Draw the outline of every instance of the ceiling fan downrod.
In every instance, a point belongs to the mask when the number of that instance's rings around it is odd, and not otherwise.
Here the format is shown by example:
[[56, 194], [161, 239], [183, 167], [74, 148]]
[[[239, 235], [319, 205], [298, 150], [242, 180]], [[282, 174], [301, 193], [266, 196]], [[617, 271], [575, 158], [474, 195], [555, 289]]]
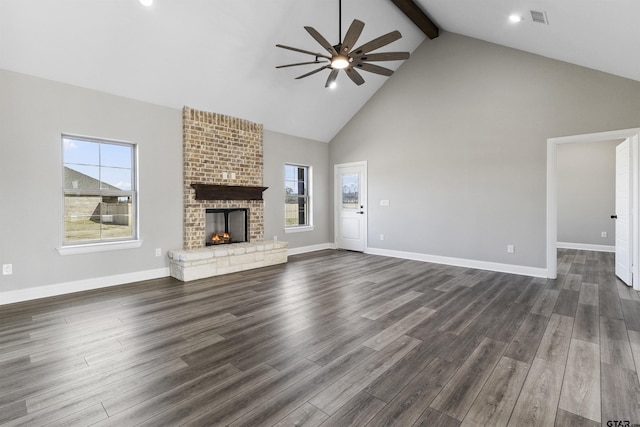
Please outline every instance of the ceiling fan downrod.
[[339, 32], [338, 39], [338, 45], [341, 45], [342, 37], [341, 27], [342, 17], [342, 10], [341, 6], [342, 0], [338, 0], [339, 2], [339, 13], [338, 32]]

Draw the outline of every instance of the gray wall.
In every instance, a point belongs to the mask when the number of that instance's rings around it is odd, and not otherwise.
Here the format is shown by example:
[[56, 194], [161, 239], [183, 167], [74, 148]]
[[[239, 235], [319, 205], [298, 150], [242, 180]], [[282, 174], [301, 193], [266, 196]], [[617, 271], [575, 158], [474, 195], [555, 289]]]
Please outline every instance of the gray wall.
[[[306, 246], [329, 243], [333, 240], [330, 236], [329, 200], [330, 196], [328, 159], [329, 145], [325, 143], [265, 130], [263, 139], [264, 145], [264, 185], [270, 188], [264, 192], [265, 204], [265, 239], [272, 239], [275, 235], [279, 240], [288, 242], [290, 248], [298, 248]], [[312, 182], [313, 188], [312, 199], [314, 230], [304, 232], [284, 234], [284, 167], [285, 163], [298, 164], [312, 167]]]
[[[164, 268], [168, 267], [167, 250], [182, 248], [183, 225], [182, 220], [182, 120], [181, 111], [7, 71], [0, 70], [0, 211], [0, 264], [13, 264], [14, 275], [0, 276], [0, 292], [9, 291]], [[61, 245], [63, 233], [62, 170], [62, 151], [60, 138], [62, 133], [136, 142], [139, 148], [139, 193], [140, 237], [144, 242], [142, 248], [63, 256], [54, 249]], [[328, 210], [329, 190], [328, 144], [266, 131], [264, 137], [264, 185], [270, 187], [265, 194], [265, 238], [276, 236], [294, 248], [330, 242]], [[282, 223], [284, 216], [283, 205], [284, 165], [287, 161], [313, 166], [315, 231], [285, 235]], [[162, 248], [162, 257], [155, 257], [155, 248]]]
[[[13, 275], [0, 277], [0, 292], [168, 267], [167, 250], [182, 247], [182, 132], [180, 111], [6, 71], [0, 70], [0, 218], [0, 264], [13, 264]], [[75, 255], [61, 256], [55, 249], [61, 245], [63, 235], [62, 168], [61, 133], [74, 134], [135, 142], [139, 148], [139, 191], [140, 237], [144, 242], [141, 248]], [[163, 256], [155, 257], [155, 248], [162, 248]]]
[[[636, 127], [640, 124], [640, 83], [451, 33], [443, 32], [439, 38], [425, 41], [336, 137], [330, 144], [330, 165], [367, 159], [369, 179], [369, 247], [543, 268], [545, 264], [546, 192], [546, 138]], [[380, 208], [379, 199], [389, 199], [392, 206]], [[506, 254], [507, 244], [515, 244], [515, 254]], [[383, 242], [377, 238], [382, 232], [386, 236]]]
[[[558, 242], [615, 246], [615, 222], [610, 217], [615, 211], [615, 147], [622, 141], [609, 141], [605, 142], [563, 144], [557, 145], [558, 237]], [[601, 238], [601, 232], [607, 232], [607, 238]]]
[[[539, 267], [545, 267], [545, 226], [546, 138], [640, 126], [640, 83], [445, 32], [437, 40], [426, 40], [329, 145], [265, 131], [265, 185], [272, 188], [266, 192], [265, 235], [291, 242], [291, 248], [331, 242], [332, 172], [335, 163], [367, 160], [369, 173], [369, 243], [370, 247]], [[180, 111], [0, 70], [0, 264], [13, 263], [14, 275], [0, 277], [0, 291], [6, 291], [167, 267], [166, 250], [182, 247], [182, 144]], [[139, 249], [62, 256], [54, 249], [62, 243], [62, 183], [60, 134], [67, 133], [131, 141], [139, 144], [140, 235], [145, 244]], [[286, 161], [314, 166], [314, 233], [283, 234], [283, 205], [275, 190], [282, 185], [282, 166]], [[379, 199], [390, 199], [391, 207], [379, 208]], [[506, 254], [506, 244], [515, 244], [516, 254]], [[154, 257], [156, 247], [163, 248], [163, 257]], [[376, 240], [384, 232], [385, 241]]]

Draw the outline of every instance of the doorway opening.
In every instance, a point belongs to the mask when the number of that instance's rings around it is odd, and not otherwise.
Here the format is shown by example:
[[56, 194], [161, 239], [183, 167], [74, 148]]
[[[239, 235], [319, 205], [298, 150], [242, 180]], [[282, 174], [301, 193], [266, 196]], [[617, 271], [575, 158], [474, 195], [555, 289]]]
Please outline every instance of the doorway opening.
[[[632, 273], [637, 277], [637, 271], [640, 260], [640, 222], [638, 218], [638, 200], [640, 196], [637, 191], [640, 187], [640, 182], [638, 175], [640, 168], [640, 160], [638, 144], [640, 137], [640, 128], [629, 129], [553, 138], [547, 139], [547, 234], [546, 243], [547, 277], [553, 279], [557, 278], [557, 239], [558, 235], [557, 180], [557, 147], [562, 144], [574, 143], [598, 142], [618, 139], [622, 140], [629, 139], [632, 147], [632, 186], [635, 190], [632, 205], [632, 215], [631, 232]], [[633, 289], [640, 290], [637, 280]]]

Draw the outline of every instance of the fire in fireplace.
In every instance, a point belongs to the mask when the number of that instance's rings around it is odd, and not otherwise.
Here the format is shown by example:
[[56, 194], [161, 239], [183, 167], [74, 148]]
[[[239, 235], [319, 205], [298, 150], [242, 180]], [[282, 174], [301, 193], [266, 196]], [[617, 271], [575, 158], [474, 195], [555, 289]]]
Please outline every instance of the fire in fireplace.
[[215, 244], [219, 244], [230, 243], [231, 241], [231, 236], [229, 233], [225, 232], [221, 234], [215, 233], [212, 235], [209, 243], [215, 245]]
[[248, 209], [244, 208], [232, 208], [228, 209], [206, 209], [205, 222], [205, 233], [207, 246], [232, 243], [244, 242], [248, 241]]

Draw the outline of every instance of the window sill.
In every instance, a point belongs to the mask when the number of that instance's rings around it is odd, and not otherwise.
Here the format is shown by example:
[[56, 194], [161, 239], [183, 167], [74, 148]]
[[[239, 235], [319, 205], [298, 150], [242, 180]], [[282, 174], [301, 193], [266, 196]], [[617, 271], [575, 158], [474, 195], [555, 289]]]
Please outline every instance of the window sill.
[[285, 228], [285, 230], [284, 230], [286, 234], [292, 233], [307, 232], [313, 231], [315, 227], [313, 226], [300, 226], [298, 227], [293, 227]]
[[56, 248], [59, 254], [64, 255], [70, 255], [90, 253], [126, 249], [138, 248], [142, 246], [143, 240], [131, 240], [129, 241], [102, 243], [84, 244], [79, 245], [63, 246]]

